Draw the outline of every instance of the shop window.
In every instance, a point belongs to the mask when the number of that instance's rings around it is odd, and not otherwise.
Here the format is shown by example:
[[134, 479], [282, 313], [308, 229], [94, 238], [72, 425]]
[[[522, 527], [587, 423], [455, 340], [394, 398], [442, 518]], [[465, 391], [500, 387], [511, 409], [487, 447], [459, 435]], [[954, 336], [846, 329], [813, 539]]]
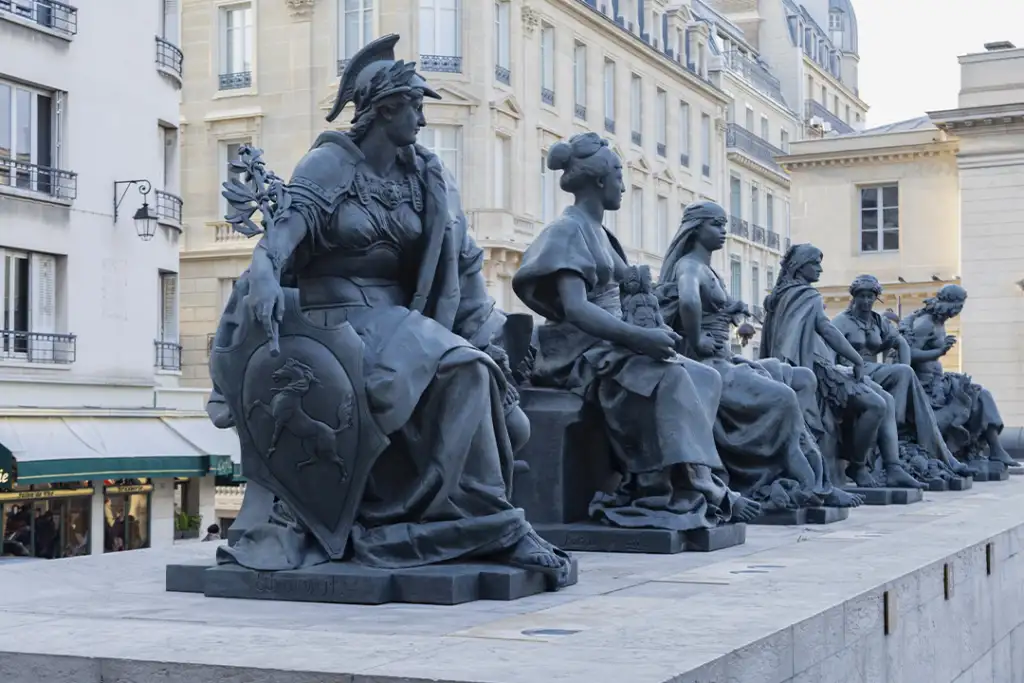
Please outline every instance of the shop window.
[[104, 553], [141, 549], [150, 547], [151, 503], [152, 484], [146, 479], [106, 481], [104, 511], [105, 518]]
[[17, 486], [11, 491], [0, 493], [0, 536], [3, 540], [0, 558], [16, 557], [50, 559], [90, 555], [90, 520], [92, 489], [89, 482], [67, 482], [23, 487]]

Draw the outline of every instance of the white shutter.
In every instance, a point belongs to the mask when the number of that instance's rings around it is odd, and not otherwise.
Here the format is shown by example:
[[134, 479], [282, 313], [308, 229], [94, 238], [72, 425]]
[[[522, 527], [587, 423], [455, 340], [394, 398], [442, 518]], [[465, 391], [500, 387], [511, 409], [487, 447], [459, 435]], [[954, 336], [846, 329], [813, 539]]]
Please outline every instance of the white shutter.
[[161, 273], [160, 278], [161, 292], [161, 341], [177, 343], [179, 338], [178, 327], [177, 273]]
[[[30, 255], [29, 274], [30, 285], [29, 303], [30, 309], [29, 332], [51, 335], [56, 334], [56, 304], [55, 299], [56, 277], [56, 259], [53, 255], [33, 253]], [[39, 338], [31, 337], [28, 341], [29, 360], [36, 362], [52, 362], [54, 358], [54, 337], [45, 337]]]
[[[53, 131], [54, 151], [51, 167], [55, 169], [59, 169], [64, 168], [63, 147], [63, 134], [64, 126], [63, 122], [64, 114], [64, 93], [60, 91], [55, 93], [55, 105], [54, 110], [55, 114]], [[58, 191], [58, 188], [53, 188], [54, 193]]]

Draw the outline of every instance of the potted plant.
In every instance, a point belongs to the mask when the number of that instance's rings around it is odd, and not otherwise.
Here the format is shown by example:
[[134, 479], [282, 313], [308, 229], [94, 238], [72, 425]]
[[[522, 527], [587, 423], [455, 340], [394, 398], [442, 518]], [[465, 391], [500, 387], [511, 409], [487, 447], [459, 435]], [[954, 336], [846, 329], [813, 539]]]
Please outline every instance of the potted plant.
[[177, 511], [174, 517], [174, 540], [194, 539], [198, 539], [201, 527], [202, 515], [190, 515], [183, 511]]

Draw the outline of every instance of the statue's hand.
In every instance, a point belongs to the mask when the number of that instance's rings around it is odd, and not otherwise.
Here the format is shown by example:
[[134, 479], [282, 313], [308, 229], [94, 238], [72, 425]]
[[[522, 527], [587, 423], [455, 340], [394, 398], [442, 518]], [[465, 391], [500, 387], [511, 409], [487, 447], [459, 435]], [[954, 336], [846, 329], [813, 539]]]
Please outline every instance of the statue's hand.
[[279, 352], [279, 325], [283, 317], [285, 302], [283, 291], [278, 281], [272, 277], [261, 277], [250, 280], [249, 292], [245, 298], [245, 303], [255, 318], [263, 327], [271, 344], [271, 355], [276, 356]]
[[713, 356], [723, 348], [723, 344], [714, 338], [711, 334], [705, 332], [700, 334], [699, 338], [693, 348], [699, 356], [703, 358]]
[[852, 367], [854, 379], [858, 382], [862, 382], [864, 378], [864, 363], [863, 359], [859, 359]]

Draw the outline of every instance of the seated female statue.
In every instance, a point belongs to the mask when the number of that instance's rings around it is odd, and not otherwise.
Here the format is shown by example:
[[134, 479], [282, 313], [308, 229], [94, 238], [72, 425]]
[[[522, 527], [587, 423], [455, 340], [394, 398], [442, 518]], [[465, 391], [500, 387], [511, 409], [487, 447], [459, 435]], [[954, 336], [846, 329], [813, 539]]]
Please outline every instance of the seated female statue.
[[576, 202], [542, 232], [526, 251], [513, 283], [514, 291], [527, 306], [548, 321], [537, 330], [538, 348], [532, 384], [572, 390], [601, 409], [613, 455], [624, 478], [613, 494], [598, 493], [590, 506], [592, 518], [617, 526], [662, 528], [682, 531], [713, 526], [730, 521], [748, 521], [761, 513], [761, 506], [729, 489], [716, 474], [724, 468], [715, 447], [713, 429], [722, 383], [717, 372], [699, 363], [676, 355], [678, 335], [659, 326], [645, 327], [623, 321], [619, 285], [625, 274], [628, 260], [615, 237], [602, 226], [603, 212], [619, 210], [624, 189], [620, 159], [596, 133], [584, 133], [549, 149], [548, 168], [562, 171], [561, 188], [574, 195]]
[[[849, 289], [851, 297], [848, 308], [833, 319], [833, 323], [865, 361], [865, 373], [891, 396], [894, 402], [895, 418], [900, 434], [916, 444], [942, 471], [967, 474], [967, 468], [953, 457], [943, 440], [929, 399], [911, 366], [911, 349], [906, 341], [886, 318], [873, 310], [873, 305], [881, 296], [882, 286], [873, 275], [860, 275], [852, 282]], [[895, 350], [898, 363], [879, 363], [878, 358], [887, 354]]]
[[[806, 423], [803, 408], [794, 388], [814, 394], [817, 382], [811, 369], [786, 366], [774, 359], [756, 362], [730, 352], [729, 333], [737, 313], [747, 310], [745, 304], [730, 297], [720, 276], [711, 267], [711, 254], [725, 246], [727, 217], [722, 207], [713, 202], [698, 202], [685, 207], [682, 223], [667, 252], [658, 289], [665, 321], [682, 336], [684, 355], [715, 369], [722, 378], [723, 387], [714, 430], [716, 444], [729, 475], [729, 486], [764, 503], [767, 508], [803, 507], [820, 505], [857, 506], [862, 498], [829, 486], [820, 453]], [[785, 374], [789, 382], [776, 380]]]
[[[275, 344], [286, 301], [281, 278], [289, 273], [298, 291], [297, 302], [309, 324], [329, 329], [348, 322], [363, 343], [365, 389], [373, 421], [391, 443], [374, 464], [349, 538], [353, 558], [366, 564], [385, 568], [408, 567], [453, 560], [490, 559], [546, 574], [555, 588], [569, 582], [570, 559], [537, 536], [522, 512], [509, 502], [514, 454], [505, 415], [514, 415], [504, 373], [485, 350], [501, 333], [504, 317], [487, 295], [481, 271], [482, 253], [468, 232], [457, 194], [439, 157], [417, 143], [417, 132], [424, 126], [423, 97], [438, 97], [410, 64], [394, 58], [395, 34], [371, 42], [353, 57], [340, 82], [338, 98], [328, 120], [333, 120], [350, 101], [355, 105], [351, 130], [323, 132], [299, 163], [286, 190], [288, 200], [255, 249], [237, 308], [258, 321]], [[308, 563], [315, 548], [293, 534], [296, 526], [264, 524], [224, 553], [248, 568], [281, 569]], [[277, 548], [274, 567], [265, 567], [268, 547]]]
[[[822, 252], [811, 244], [797, 244], [787, 249], [775, 287], [765, 300], [766, 315], [762, 332], [761, 356], [813, 370], [817, 379], [823, 429], [837, 434], [840, 430], [850, 438], [844, 445], [842, 457], [848, 461], [847, 475], [860, 487], [877, 487], [878, 483], [872, 473], [868, 461], [876, 446], [880, 450], [885, 470], [883, 486], [924, 489], [924, 484], [912, 477], [901, 465], [895, 414], [895, 402], [881, 387], [864, 376], [865, 361], [827, 317], [821, 294], [811, 285], [821, 277]], [[839, 367], [835, 361], [837, 353], [851, 364], [852, 368]]]
[[989, 460], [1001, 463], [1009, 468], [1019, 468], [1020, 464], [1012, 458], [1001, 444], [999, 437], [1004, 425], [997, 405], [990, 391], [972, 382], [970, 377], [961, 373], [945, 372], [940, 359], [948, 353], [956, 342], [956, 338], [946, 334], [945, 323], [960, 314], [966, 302], [967, 291], [959, 285], [950, 284], [942, 287], [935, 297], [926, 299], [922, 308], [902, 319], [899, 330], [910, 346], [910, 362], [930, 399], [931, 404], [937, 414], [941, 431], [948, 446], [962, 460], [982, 459], [987, 446]]

